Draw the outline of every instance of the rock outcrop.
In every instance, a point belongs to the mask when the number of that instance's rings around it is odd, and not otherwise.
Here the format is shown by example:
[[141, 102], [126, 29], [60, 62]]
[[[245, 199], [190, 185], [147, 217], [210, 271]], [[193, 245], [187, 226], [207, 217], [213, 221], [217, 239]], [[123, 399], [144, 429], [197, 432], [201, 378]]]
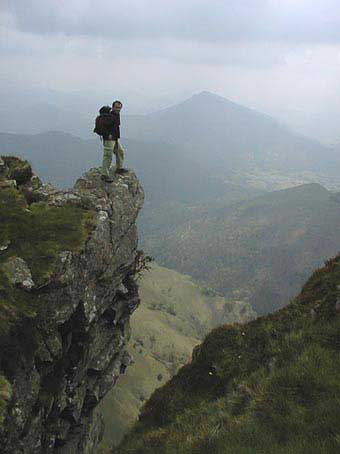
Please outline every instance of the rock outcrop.
[[139, 304], [138, 287], [134, 278], [143, 265], [143, 255], [137, 248], [137, 230], [135, 222], [144, 200], [143, 190], [133, 172], [115, 177], [113, 183], [107, 184], [103, 182], [97, 169], [92, 169], [77, 181], [71, 191], [58, 191], [42, 182], [33, 174], [29, 164], [12, 157], [3, 157], [0, 161], [0, 416], [0, 441], [3, 453], [92, 453], [99, 440], [103, 427], [102, 421], [93, 415], [93, 410], [129, 364], [130, 358], [125, 349], [130, 334], [129, 317]]

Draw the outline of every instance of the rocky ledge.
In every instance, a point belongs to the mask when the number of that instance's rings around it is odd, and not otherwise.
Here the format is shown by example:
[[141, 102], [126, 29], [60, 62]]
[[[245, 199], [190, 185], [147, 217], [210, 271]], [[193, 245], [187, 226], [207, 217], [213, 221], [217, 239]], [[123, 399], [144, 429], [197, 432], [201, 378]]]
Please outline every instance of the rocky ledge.
[[129, 317], [139, 304], [138, 288], [135, 279], [143, 264], [143, 255], [137, 248], [137, 236], [136, 219], [144, 198], [143, 191], [133, 171], [117, 177], [110, 184], [102, 182], [98, 169], [92, 169], [79, 179], [71, 191], [59, 191], [42, 183], [32, 170], [28, 162], [12, 157], [1, 157], [0, 163], [0, 435], [2, 453], [92, 453], [100, 438], [104, 423], [94, 413], [95, 407], [124, 371], [131, 359], [124, 348], [130, 336]]

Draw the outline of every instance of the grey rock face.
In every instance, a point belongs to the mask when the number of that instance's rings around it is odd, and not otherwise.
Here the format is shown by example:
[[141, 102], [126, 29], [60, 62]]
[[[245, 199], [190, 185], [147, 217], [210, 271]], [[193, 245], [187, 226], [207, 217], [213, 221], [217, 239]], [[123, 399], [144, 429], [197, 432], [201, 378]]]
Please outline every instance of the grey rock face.
[[7, 275], [11, 283], [15, 285], [19, 285], [26, 290], [31, 290], [34, 285], [30, 269], [26, 263], [22, 258], [18, 257], [12, 257], [8, 259], [3, 268], [3, 270]]
[[38, 186], [39, 198], [56, 207], [71, 203], [92, 210], [94, 214], [94, 227], [87, 240], [84, 250], [78, 253], [65, 250], [59, 256], [52, 279], [43, 288], [35, 288], [29, 269], [23, 259], [17, 258], [10, 263], [7, 270], [18, 285], [26, 285], [36, 300], [37, 314], [31, 318], [22, 319], [1, 339], [0, 372], [12, 386], [12, 397], [6, 409], [3, 423], [0, 427], [1, 452], [14, 454], [55, 453], [66, 454], [94, 452], [103, 430], [102, 420], [93, 418], [93, 410], [131, 361], [125, 349], [130, 334], [129, 317], [139, 304], [138, 288], [135, 278], [142, 255], [137, 249], [137, 238], [136, 218], [143, 204], [144, 196], [142, 188], [133, 172], [115, 178], [113, 183], [103, 183], [98, 169], [92, 169], [77, 181], [72, 191], [59, 192], [48, 186]]

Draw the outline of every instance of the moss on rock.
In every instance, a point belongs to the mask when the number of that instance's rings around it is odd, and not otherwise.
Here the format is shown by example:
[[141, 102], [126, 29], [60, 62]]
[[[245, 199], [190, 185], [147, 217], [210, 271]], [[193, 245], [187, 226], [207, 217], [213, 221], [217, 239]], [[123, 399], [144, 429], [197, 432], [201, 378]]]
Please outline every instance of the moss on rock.
[[61, 207], [51, 206], [46, 202], [33, 203], [29, 205], [20, 190], [13, 188], [7, 188], [0, 191], [0, 322], [0, 334], [7, 330], [11, 321], [15, 320], [20, 315], [33, 316], [35, 312], [35, 302], [34, 297], [21, 288], [12, 283], [4, 269], [6, 262], [13, 257], [18, 257], [26, 262], [31, 273], [34, 282], [37, 287], [44, 285], [53, 274], [60, 253], [65, 250], [75, 252], [81, 251], [91, 230], [91, 223], [92, 215], [91, 211], [67, 203]]

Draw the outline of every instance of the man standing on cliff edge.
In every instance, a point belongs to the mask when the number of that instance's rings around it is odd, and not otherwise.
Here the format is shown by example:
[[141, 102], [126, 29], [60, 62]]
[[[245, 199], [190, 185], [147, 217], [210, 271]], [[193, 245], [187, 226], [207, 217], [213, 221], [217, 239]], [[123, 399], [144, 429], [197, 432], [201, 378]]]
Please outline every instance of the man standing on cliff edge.
[[111, 111], [109, 106], [103, 106], [98, 113], [100, 114], [96, 119], [96, 125], [93, 131], [102, 137], [104, 150], [103, 150], [102, 173], [102, 179], [108, 182], [112, 182], [110, 175], [110, 168], [112, 161], [112, 155], [115, 154], [116, 158], [116, 174], [122, 174], [127, 172], [127, 170], [123, 168], [124, 151], [119, 141], [120, 137], [120, 112], [122, 108], [122, 103], [117, 100], [113, 102]]

